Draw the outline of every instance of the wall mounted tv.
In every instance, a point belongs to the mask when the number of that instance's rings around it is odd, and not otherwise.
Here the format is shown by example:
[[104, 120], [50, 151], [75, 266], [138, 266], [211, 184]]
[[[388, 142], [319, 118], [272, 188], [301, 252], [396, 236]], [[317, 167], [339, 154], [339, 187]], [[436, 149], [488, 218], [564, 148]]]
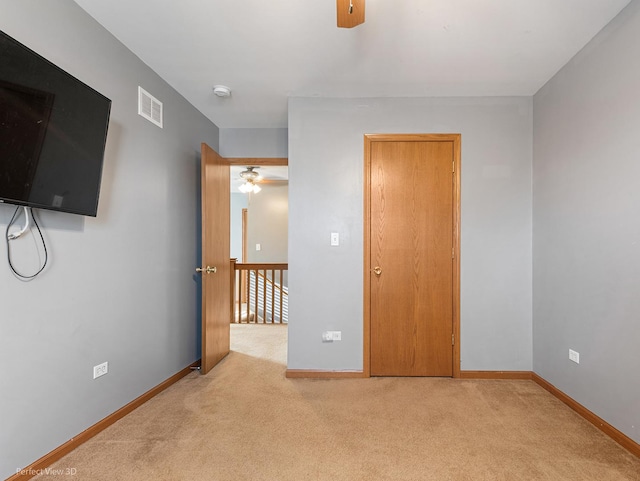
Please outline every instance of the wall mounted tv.
[[99, 196], [106, 138], [111, 104], [109, 99], [7, 35], [0, 30], [0, 202], [96, 217]]

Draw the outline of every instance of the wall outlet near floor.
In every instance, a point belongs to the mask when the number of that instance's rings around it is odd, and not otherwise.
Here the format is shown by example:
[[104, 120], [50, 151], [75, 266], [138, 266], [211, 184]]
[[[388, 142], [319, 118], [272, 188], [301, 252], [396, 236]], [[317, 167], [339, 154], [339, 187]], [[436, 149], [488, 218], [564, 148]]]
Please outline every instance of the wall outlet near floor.
[[93, 371], [93, 379], [95, 379], [108, 373], [108, 362], [105, 362], [98, 365], [94, 366]]
[[574, 362], [578, 364], [579, 364], [579, 352], [569, 349], [569, 359]]
[[341, 341], [341, 331], [324, 331], [322, 334], [322, 341], [325, 342]]

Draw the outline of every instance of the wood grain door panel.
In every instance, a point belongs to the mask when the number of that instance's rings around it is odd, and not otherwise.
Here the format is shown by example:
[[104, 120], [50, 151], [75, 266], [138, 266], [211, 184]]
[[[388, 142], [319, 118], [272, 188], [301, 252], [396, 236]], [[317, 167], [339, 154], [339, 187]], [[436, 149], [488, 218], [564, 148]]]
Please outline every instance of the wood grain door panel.
[[454, 247], [454, 179], [453, 170], [454, 146], [452, 141], [380, 141], [370, 145], [370, 267], [380, 267], [381, 274], [370, 273], [370, 375], [391, 376], [453, 376], [453, 266], [452, 255]]
[[202, 267], [215, 267], [216, 273], [202, 272], [202, 334], [201, 373], [205, 374], [230, 352], [230, 322], [231, 302], [229, 293], [231, 288], [230, 269], [230, 171], [228, 162], [206, 144], [202, 144], [201, 157], [201, 169], [202, 235]]

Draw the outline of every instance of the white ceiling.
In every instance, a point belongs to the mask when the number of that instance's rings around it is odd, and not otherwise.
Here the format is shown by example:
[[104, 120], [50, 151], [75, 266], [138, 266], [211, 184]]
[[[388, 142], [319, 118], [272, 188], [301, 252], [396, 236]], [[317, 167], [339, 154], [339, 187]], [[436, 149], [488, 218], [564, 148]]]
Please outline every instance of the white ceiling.
[[[336, 0], [74, 0], [220, 128], [287, 127], [287, 98], [293, 96], [346, 97], [474, 96], [532, 95], [631, 0], [366, 0], [366, 22], [352, 30], [336, 28]], [[213, 95], [212, 87], [217, 84], [228, 85], [233, 91], [231, 98], [223, 99]]]

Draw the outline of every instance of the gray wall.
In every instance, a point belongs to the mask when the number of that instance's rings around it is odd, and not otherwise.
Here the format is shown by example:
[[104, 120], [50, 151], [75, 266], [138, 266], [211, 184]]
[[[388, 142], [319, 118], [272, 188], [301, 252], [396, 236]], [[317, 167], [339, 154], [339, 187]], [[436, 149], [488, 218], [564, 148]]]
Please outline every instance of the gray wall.
[[[287, 262], [288, 252], [287, 246], [288, 240], [288, 185], [261, 183], [261, 191], [257, 194], [231, 193], [231, 257], [240, 260], [242, 256], [242, 209], [246, 208], [248, 212], [247, 251], [248, 258], [243, 262]], [[261, 243], [261, 251], [255, 250], [256, 243]]]
[[[0, 321], [0, 476], [2, 480], [60, 445], [199, 358], [198, 286], [192, 272], [198, 261], [199, 150], [202, 140], [218, 149], [218, 129], [70, 0], [0, 0], [0, 28], [113, 100], [100, 203], [97, 219], [41, 211], [40, 217], [51, 256], [49, 267], [38, 279], [24, 284], [10, 274], [6, 259], [0, 265], [1, 316]], [[165, 103], [165, 129], [160, 129], [137, 115], [137, 90], [138, 84]], [[11, 243], [16, 263], [26, 271], [35, 265], [34, 242], [28, 238]], [[92, 366], [108, 360], [109, 374], [93, 381]], [[10, 206], [0, 206], [0, 228], [3, 232], [13, 210]]]
[[288, 147], [287, 140], [288, 132], [286, 128], [225, 128], [220, 130], [220, 154], [224, 157], [287, 157], [288, 153]]
[[[534, 371], [637, 442], [640, 442], [640, 350], [640, 207], [640, 3], [635, 0], [534, 96], [534, 122], [533, 255]], [[580, 352], [580, 365], [568, 361], [568, 349]]]
[[[462, 133], [461, 303], [461, 344], [462, 370], [532, 370], [531, 243], [532, 216], [531, 209], [532, 98], [350, 99], [291, 98], [289, 102], [289, 250], [290, 314], [288, 367], [292, 369], [361, 370], [363, 338], [363, 139], [364, 133]], [[328, 329], [342, 331], [342, 342], [321, 343], [321, 332]], [[330, 247], [330, 232], [340, 232], [341, 246]]]
[[[247, 232], [248, 246], [248, 256], [249, 262], [271, 262], [286, 263], [288, 258], [288, 185], [268, 184], [263, 183], [261, 191], [257, 194], [252, 194], [249, 201], [248, 214], [248, 228]], [[261, 244], [261, 251], [256, 251], [256, 243]]]

